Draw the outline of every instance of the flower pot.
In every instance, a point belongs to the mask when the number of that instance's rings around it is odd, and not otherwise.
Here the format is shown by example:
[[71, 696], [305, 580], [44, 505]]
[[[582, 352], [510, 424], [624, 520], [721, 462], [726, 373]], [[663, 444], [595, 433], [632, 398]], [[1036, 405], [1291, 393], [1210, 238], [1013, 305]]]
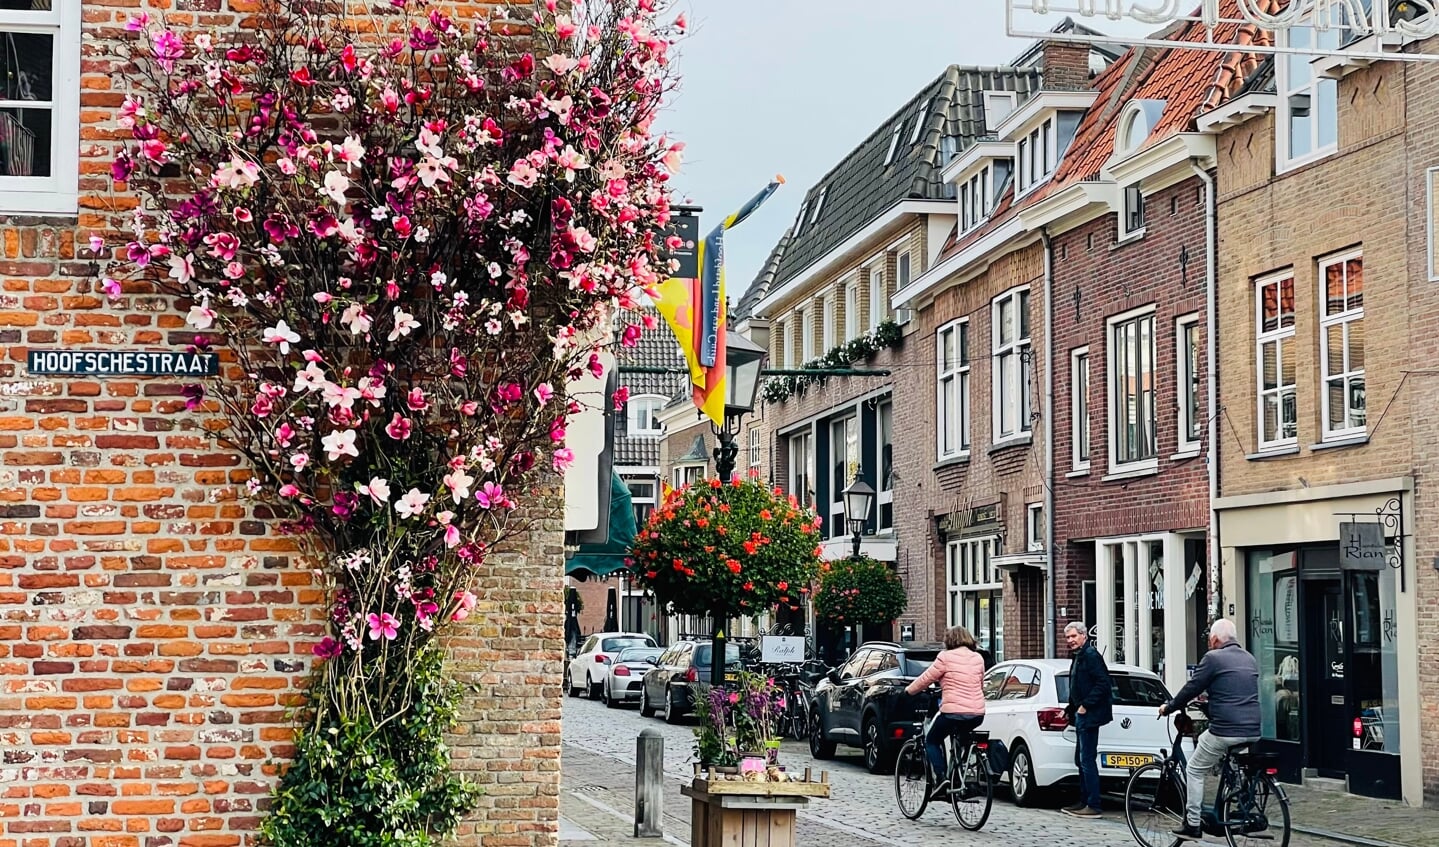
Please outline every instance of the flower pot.
[[777, 765], [780, 746], [780, 739], [772, 739], [765, 742], [765, 757], [767, 765]]

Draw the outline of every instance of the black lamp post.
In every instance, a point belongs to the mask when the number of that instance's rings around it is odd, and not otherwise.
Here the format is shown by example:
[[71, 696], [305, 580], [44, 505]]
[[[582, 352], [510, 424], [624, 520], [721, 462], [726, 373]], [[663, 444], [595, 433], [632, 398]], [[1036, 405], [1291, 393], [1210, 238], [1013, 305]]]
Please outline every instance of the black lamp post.
[[[759, 387], [760, 377], [767, 351], [739, 334], [732, 334], [726, 338], [726, 389], [723, 427], [716, 428], [717, 444], [714, 450], [717, 477], [725, 483], [732, 479], [739, 449], [736, 440], [744, 414], [753, 411]], [[711, 685], [723, 686], [727, 639], [724, 630], [727, 624], [730, 610], [726, 608], [717, 608], [712, 611], [712, 636]]]
[[861, 479], [858, 468], [854, 480], [842, 492], [847, 525], [852, 535], [853, 557], [858, 558], [860, 554], [861, 538], [868, 521], [870, 511], [875, 495], [875, 490]]

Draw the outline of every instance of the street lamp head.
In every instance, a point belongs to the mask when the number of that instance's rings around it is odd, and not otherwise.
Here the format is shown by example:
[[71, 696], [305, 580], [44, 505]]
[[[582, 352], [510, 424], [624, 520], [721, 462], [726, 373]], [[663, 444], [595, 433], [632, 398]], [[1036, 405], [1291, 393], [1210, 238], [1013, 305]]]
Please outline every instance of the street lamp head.
[[875, 490], [861, 479], [858, 472], [853, 481], [842, 492], [846, 518], [851, 522], [851, 526], [862, 526], [868, 520], [870, 511], [875, 495]]
[[725, 416], [736, 416], [753, 411], [759, 387], [760, 377], [767, 351], [737, 333], [726, 335], [726, 383]]

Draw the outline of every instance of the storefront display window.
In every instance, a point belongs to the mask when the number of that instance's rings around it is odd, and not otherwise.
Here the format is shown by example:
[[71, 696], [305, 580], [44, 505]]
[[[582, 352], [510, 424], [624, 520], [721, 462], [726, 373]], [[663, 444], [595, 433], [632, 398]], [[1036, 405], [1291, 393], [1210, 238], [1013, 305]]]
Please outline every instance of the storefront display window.
[[1399, 752], [1397, 633], [1394, 572], [1387, 568], [1382, 571], [1352, 571], [1347, 574], [1353, 620], [1352, 685], [1355, 713], [1353, 718], [1358, 720], [1358, 746], [1361, 750]]
[[[1248, 553], [1248, 646], [1259, 664], [1261, 717], [1263, 738], [1299, 742], [1301, 735], [1301, 717], [1299, 639], [1301, 620], [1298, 598], [1298, 562], [1296, 552], [1274, 554], [1265, 549]], [[1338, 672], [1343, 673], [1342, 657]]]
[[1148, 565], [1150, 589], [1147, 601], [1151, 609], [1149, 637], [1151, 641], [1150, 662], [1150, 669], [1164, 678], [1165, 672], [1165, 635], [1166, 621], [1164, 613], [1165, 573], [1164, 545], [1162, 541], [1154, 540], [1146, 542], [1149, 547]]

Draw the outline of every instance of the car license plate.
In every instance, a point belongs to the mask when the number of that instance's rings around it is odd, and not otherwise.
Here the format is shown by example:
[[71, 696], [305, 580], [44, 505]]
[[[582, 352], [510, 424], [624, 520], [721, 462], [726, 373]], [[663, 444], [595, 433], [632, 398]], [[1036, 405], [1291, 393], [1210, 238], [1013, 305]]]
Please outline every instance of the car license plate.
[[1150, 754], [1116, 753], [1104, 753], [1100, 756], [1103, 767], [1124, 768], [1134, 769], [1155, 761], [1156, 757]]
[[734, 682], [738, 680], [738, 674], [733, 672], [727, 672], [723, 675], [726, 682]]

